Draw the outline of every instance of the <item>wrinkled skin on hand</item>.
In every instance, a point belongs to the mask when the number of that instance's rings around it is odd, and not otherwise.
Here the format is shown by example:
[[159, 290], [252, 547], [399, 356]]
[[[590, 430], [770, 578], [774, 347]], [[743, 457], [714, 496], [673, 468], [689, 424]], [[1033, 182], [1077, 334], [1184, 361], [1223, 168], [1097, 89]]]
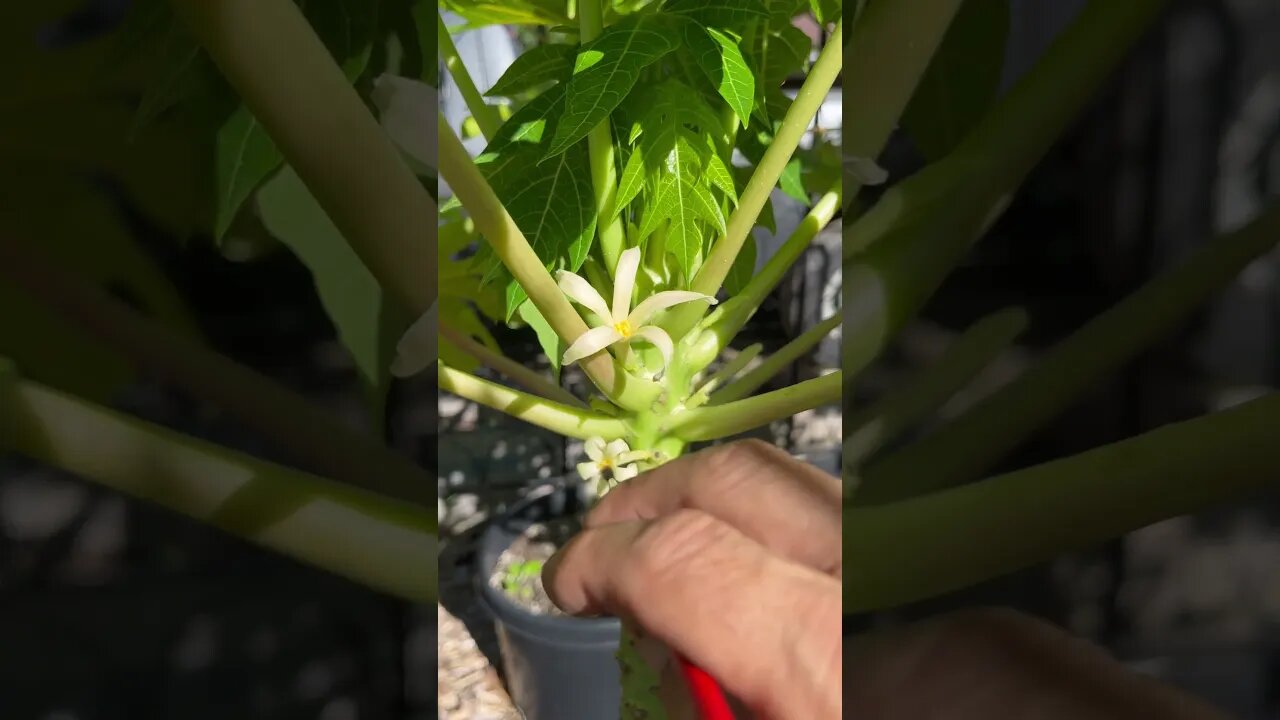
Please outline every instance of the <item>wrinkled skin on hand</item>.
[[660, 696], [671, 720], [695, 720], [672, 651], [679, 652], [711, 673], [736, 700], [740, 716], [774, 720], [811, 720], [819, 718], [976, 720], [1003, 717], [1049, 720], [1155, 718], [1214, 720], [1221, 717], [1210, 708], [1127, 669], [1101, 651], [1035, 619], [1005, 610], [971, 610], [905, 627], [879, 631], [841, 642], [841, 482], [765, 443], [747, 441], [690, 455], [626, 482], [607, 495], [588, 516], [585, 529], [546, 565], [543, 580], [556, 603], [571, 614], [616, 614], [642, 637], [637, 652], [661, 677]]

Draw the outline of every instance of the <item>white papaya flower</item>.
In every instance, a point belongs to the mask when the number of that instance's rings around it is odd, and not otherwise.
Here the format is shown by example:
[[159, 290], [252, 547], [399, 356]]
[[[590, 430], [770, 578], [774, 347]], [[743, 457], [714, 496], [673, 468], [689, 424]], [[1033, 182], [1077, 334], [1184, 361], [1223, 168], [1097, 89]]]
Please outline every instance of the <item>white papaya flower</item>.
[[415, 161], [431, 169], [437, 167], [437, 136], [436, 119], [438, 100], [436, 89], [424, 82], [393, 75], [381, 75], [375, 82], [371, 97], [379, 112], [379, 117], [384, 128], [401, 149]]
[[650, 456], [645, 452], [632, 452], [625, 440], [617, 439], [607, 443], [603, 438], [597, 437], [585, 441], [584, 450], [590, 461], [577, 464], [577, 471], [583, 479], [592, 485], [596, 495], [603, 495], [608, 488], [637, 476], [640, 472], [635, 462]]
[[669, 364], [674, 351], [673, 341], [665, 331], [655, 326], [644, 325], [653, 315], [670, 307], [688, 302], [701, 301], [716, 304], [714, 297], [690, 291], [664, 291], [646, 298], [632, 310], [630, 305], [641, 258], [640, 248], [630, 248], [622, 253], [616, 269], [613, 303], [611, 308], [589, 282], [577, 274], [561, 270], [558, 276], [559, 286], [569, 298], [595, 313], [604, 323], [585, 332], [569, 346], [561, 363], [568, 365], [595, 354], [617, 343], [630, 343], [638, 339], [651, 343], [662, 352], [665, 367]]
[[437, 304], [433, 303], [429, 309], [409, 328], [397, 346], [397, 354], [391, 366], [390, 372], [393, 376], [401, 378], [411, 377], [425, 371], [437, 360], [438, 354], [437, 338], [438, 318]]

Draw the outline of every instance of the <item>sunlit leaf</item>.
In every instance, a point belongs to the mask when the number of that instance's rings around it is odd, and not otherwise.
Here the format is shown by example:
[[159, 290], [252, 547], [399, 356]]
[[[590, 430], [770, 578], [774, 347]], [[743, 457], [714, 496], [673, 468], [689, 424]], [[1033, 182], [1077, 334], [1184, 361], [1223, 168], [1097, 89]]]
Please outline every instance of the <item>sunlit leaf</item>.
[[547, 154], [553, 156], [563, 152], [586, 136], [594, 126], [602, 122], [622, 103], [638, 81], [640, 72], [676, 48], [679, 43], [678, 27], [658, 15], [641, 15], [610, 27], [597, 39], [580, 50], [576, 59], [573, 76], [568, 84], [564, 110]]
[[545, 319], [534, 304], [526, 301], [522, 303], [518, 310], [520, 318], [533, 329], [543, 350], [549, 359], [555, 379], [559, 382], [561, 367], [561, 360], [566, 349], [564, 342]]
[[460, 29], [473, 29], [493, 25], [545, 25], [549, 26], [570, 25], [574, 23], [564, 14], [565, 3], [558, 1], [554, 2], [520, 0], [504, 0], [500, 2], [484, 2], [472, 0], [443, 0], [442, 7], [464, 18], [468, 22]]
[[697, 61], [699, 67], [719, 93], [734, 111], [745, 129], [749, 120], [755, 99], [755, 78], [737, 42], [726, 34], [713, 28], [704, 28], [695, 24], [688, 24], [685, 29], [686, 42]]
[[655, 231], [662, 222], [669, 221], [666, 239], [666, 251], [676, 259], [681, 270], [688, 276], [695, 271], [707, 238], [702, 228], [705, 222], [719, 232], [724, 232], [725, 221], [719, 206], [704, 182], [703, 174], [710, 152], [700, 140], [687, 131], [680, 131], [675, 134], [675, 141], [663, 159], [663, 167], [651, 202], [646, 204], [644, 220], [639, 235], [641, 241]]
[[547, 83], [567, 78], [573, 67], [578, 45], [560, 44], [546, 44], [534, 47], [519, 56], [486, 94], [491, 97], [510, 97], [535, 89]]
[[734, 29], [741, 28], [756, 20], [769, 18], [769, 5], [765, 0], [671, 0], [664, 7], [665, 12], [682, 15], [692, 19], [705, 26], [720, 29]]
[[782, 85], [792, 76], [802, 72], [812, 49], [812, 41], [803, 31], [791, 24], [790, 17], [785, 13], [781, 13], [768, 20], [754, 23], [746, 35], [743, 45], [744, 53], [754, 72], [757, 90], [756, 113], [762, 120], [780, 120], [790, 102], [781, 91]]
[[[550, 269], [577, 270], [585, 260], [594, 237], [597, 214], [586, 145], [582, 142], [565, 152], [545, 160], [547, 146], [555, 132], [566, 91], [564, 85], [555, 85], [513, 115], [499, 130], [476, 162], [537, 254]], [[510, 319], [527, 296], [515, 280], [507, 280], [506, 319]], [[509, 277], [490, 253], [487, 257], [486, 280]]]

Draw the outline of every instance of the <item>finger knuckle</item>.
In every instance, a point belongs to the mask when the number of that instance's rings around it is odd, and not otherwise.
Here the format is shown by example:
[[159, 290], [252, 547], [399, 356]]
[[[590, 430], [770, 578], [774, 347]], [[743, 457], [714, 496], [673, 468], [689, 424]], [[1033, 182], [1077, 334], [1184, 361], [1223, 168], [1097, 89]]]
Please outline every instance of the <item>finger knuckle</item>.
[[650, 523], [637, 539], [631, 559], [635, 567], [635, 576], [641, 578], [643, 582], [658, 582], [679, 572], [693, 572], [704, 563], [715, 562], [712, 558], [727, 538], [727, 527], [709, 515], [699, 511], [685, 509], [665, 516]]
[[708, 453], [698, 487], [705, 492], [723, 493], [730, 492], [751, 478], [759, 475], [762, 469], [773, 466], [777, 461], [778, 448], [758, 439], [749, 439], [721, 446]]

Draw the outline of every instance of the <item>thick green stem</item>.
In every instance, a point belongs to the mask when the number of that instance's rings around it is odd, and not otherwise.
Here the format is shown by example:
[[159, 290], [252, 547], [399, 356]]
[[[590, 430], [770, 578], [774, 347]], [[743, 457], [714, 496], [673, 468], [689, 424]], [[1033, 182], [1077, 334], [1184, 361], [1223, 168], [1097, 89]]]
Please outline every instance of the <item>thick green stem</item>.
[[[619, 258], [625, 247], [625, 232], [620, 214], [621, 208], [615, 207], [617, 194], [617, 177], [614, 146], [608, 118], [590, 130], [588, 137], [591, 175], [596, 198], [601, 255], [608, 273], [612, 277], [616, 271]], [[603, 30], [603, 21], [601, 15], [601, 0], [581, 0], [579, 10], [580, 41], [584, 46], [597, 38]]]
[[[475, 223], [477, 228], [559, 337], [567, 343], [572, 343], [588, 330], [586, 323], [572, 306], [466, 151], [461, 142], [440, 116], [440, 173]], [[602, 392], [621, 407], [636, 411], [647, 409], [661, 392], [661, 387], [627, 374], [607, 351], [602, 351], [582, 361], [582, 368]]]
[[846, 231], [844, 246], [846, 265], [844, 277], [846, 325], [843, 367], [853, 377], [875, 358], [898, 331], [914, 317], [1004, 207], [1020, 183], [1107, 78], [1158, 13], [1167, 0], [1138, 0], [1123, 3], [1093, 0], [1034, 67], [979, 125], [955, 152], [895, 187]]
[[705, 379], [699, 389], [690, 398], [686, 403], [686, 407], [691, 409], [706, 404], [711, 394], [727, 382], [731, 381], [753, 360], [761, 353], [763, 346], [758, 342], [740, 351], [732, 360], [726, 363], [714, 373]]
[[[842, 151], [846, 156], [877, 159], [911, 99], [961, 4], [961, 0], [898, 0], [894, 2], [873, 3], [859, 15], [844, 53], [843, 92], [856, 103], [857, 112], [851, 114], [843, 128]], [[855, 200], [862, 187], [856, 178], [846, 175], [844, 186], [846, 207]]]
[[496, 109], [485, 102], [460, 56], [441, 15], [437, 13], [437, 37], [439, 54], [460, 92], [472, 116], [486, 140], [492, 139], [501, 125], [501, 119]]
[[9, 419], [11, 447], [22, 455], [140, 499], [146, 500], [228, 531], [248, 541], [386, 593], [415, 603], [432, 603], [437, 597], [437, 559], [436, 516], [430, 511], [384, 498], [214, 446], [88, 403], [33, 383], [21, 382], [7, 394], [0, 394], [0, 417]]
[[869, 508], [844, 509], [844, 611], [854, 613], [893, 607], [952, 591], [1047, 560], [1062, 552], [1083, 549], [1164, 519], [1198, 511], [1280, 485], [1280, 449], [1275, 429], [1280, 426], [1280, 395], [1273, 395], [1218, 414], [1165, 427], [1130, 440], [1043, 465], [915, 499]]
[[691, 285], [693, 291], [713, 295], [719, 290], [785, 168], [840, 73], [842, 58], [842, 22], [836, 25], [834, 32], [811, 69], [795, 100], [790, 107], [773, 141], [743, 191], [737, 207], [729, 219], [726, 232], [715, 244]]
[[518, 419], [568, 437], [583, 439], [602, 437], [609, 440], [625, 437], [628, 430], [627, 424], [621, 420], [589, 412], [576, 407], [553, 402], [475, 377], [438, 363], [438, 380], [440, 389], [500, 411]]
[[726, 302], [707, 322], [707, 330], [715, 334], [721, 349], [728, 346], [767, 298], [782, 281], [816, 236], [830, 223], [840, 206], [840, 192], [832, 191], [823, 195], [800, 224], [759, 272], [755, 274], [742, 291]]
[[493, 350], [462, 332], [441, 321], [439, 325], [439, 334], [461, 351], [467, 354], [484, 365], [503, 374], [526, 389], [550, 400], [572, 406], [586, 407], [581, 401], [566, 390], [535, 371]]
[[1209, 298], [1257, 258], [1280, 244], [1280, 204], [1243, 229], [1207, 244], [1176, 268], [1163, 274], [1080, 329], [1044, 356], [1026, 373], [938, 432], [883, 459], [866, 470], [857, 502], [869, 504], [887, 502], [974, 479], [1081, 397], [1090, 387], [1178, 327]]
[[892, 442], [907, 428], [929, 416], [965, 387], [998, 356], [1006, 350], [1027, 325], [1027, 315], [1022, 309], [1008, 309], [989, 316], [976, 323], [951, 345], [938, 361], [904, 380], [899, 387], [845, 421], [846, 440], [842, 446], [845, 468], [855, 469], [880, 449]]
[[0, 274], [155, 378], [170, 383], [224, 411], [244, 425], [270, 439], [302, 468], [427, 508], [435, 504], [436, 488], [430, 477], [407, 458], [386, 448], [378, 439], [357, 432], [301, 396], [258, 373], [208, 350], [197, 342], [140, 315], [108, 293], [84, 283], [22, 242], [0, 238]]
[[834, 315], [822, 321], [768, 357], [758, 366], [718, 392], [712, 394], [711, 405], [719, 405], [735, 401], [748, 396], [813, 349], [836, 328], [843, 322], [843, 315]]
[[842, 371], [836, 371], [823, 376], [768, 393], [726, 404], [693, 409], [676, 416], [668, 429], [670, 434], [688, 442], [708, 441], [729, 437], [793, 415], [800, 412], [833, 403], [838, 403], [841, 395]]
[[433, 250], [436, 203], [341, 70], [293, 0], [172, 0], [173, 5], [287, 160], [380, 284], [415, 317], [425, 313], [436, 299], [436, 255]]

